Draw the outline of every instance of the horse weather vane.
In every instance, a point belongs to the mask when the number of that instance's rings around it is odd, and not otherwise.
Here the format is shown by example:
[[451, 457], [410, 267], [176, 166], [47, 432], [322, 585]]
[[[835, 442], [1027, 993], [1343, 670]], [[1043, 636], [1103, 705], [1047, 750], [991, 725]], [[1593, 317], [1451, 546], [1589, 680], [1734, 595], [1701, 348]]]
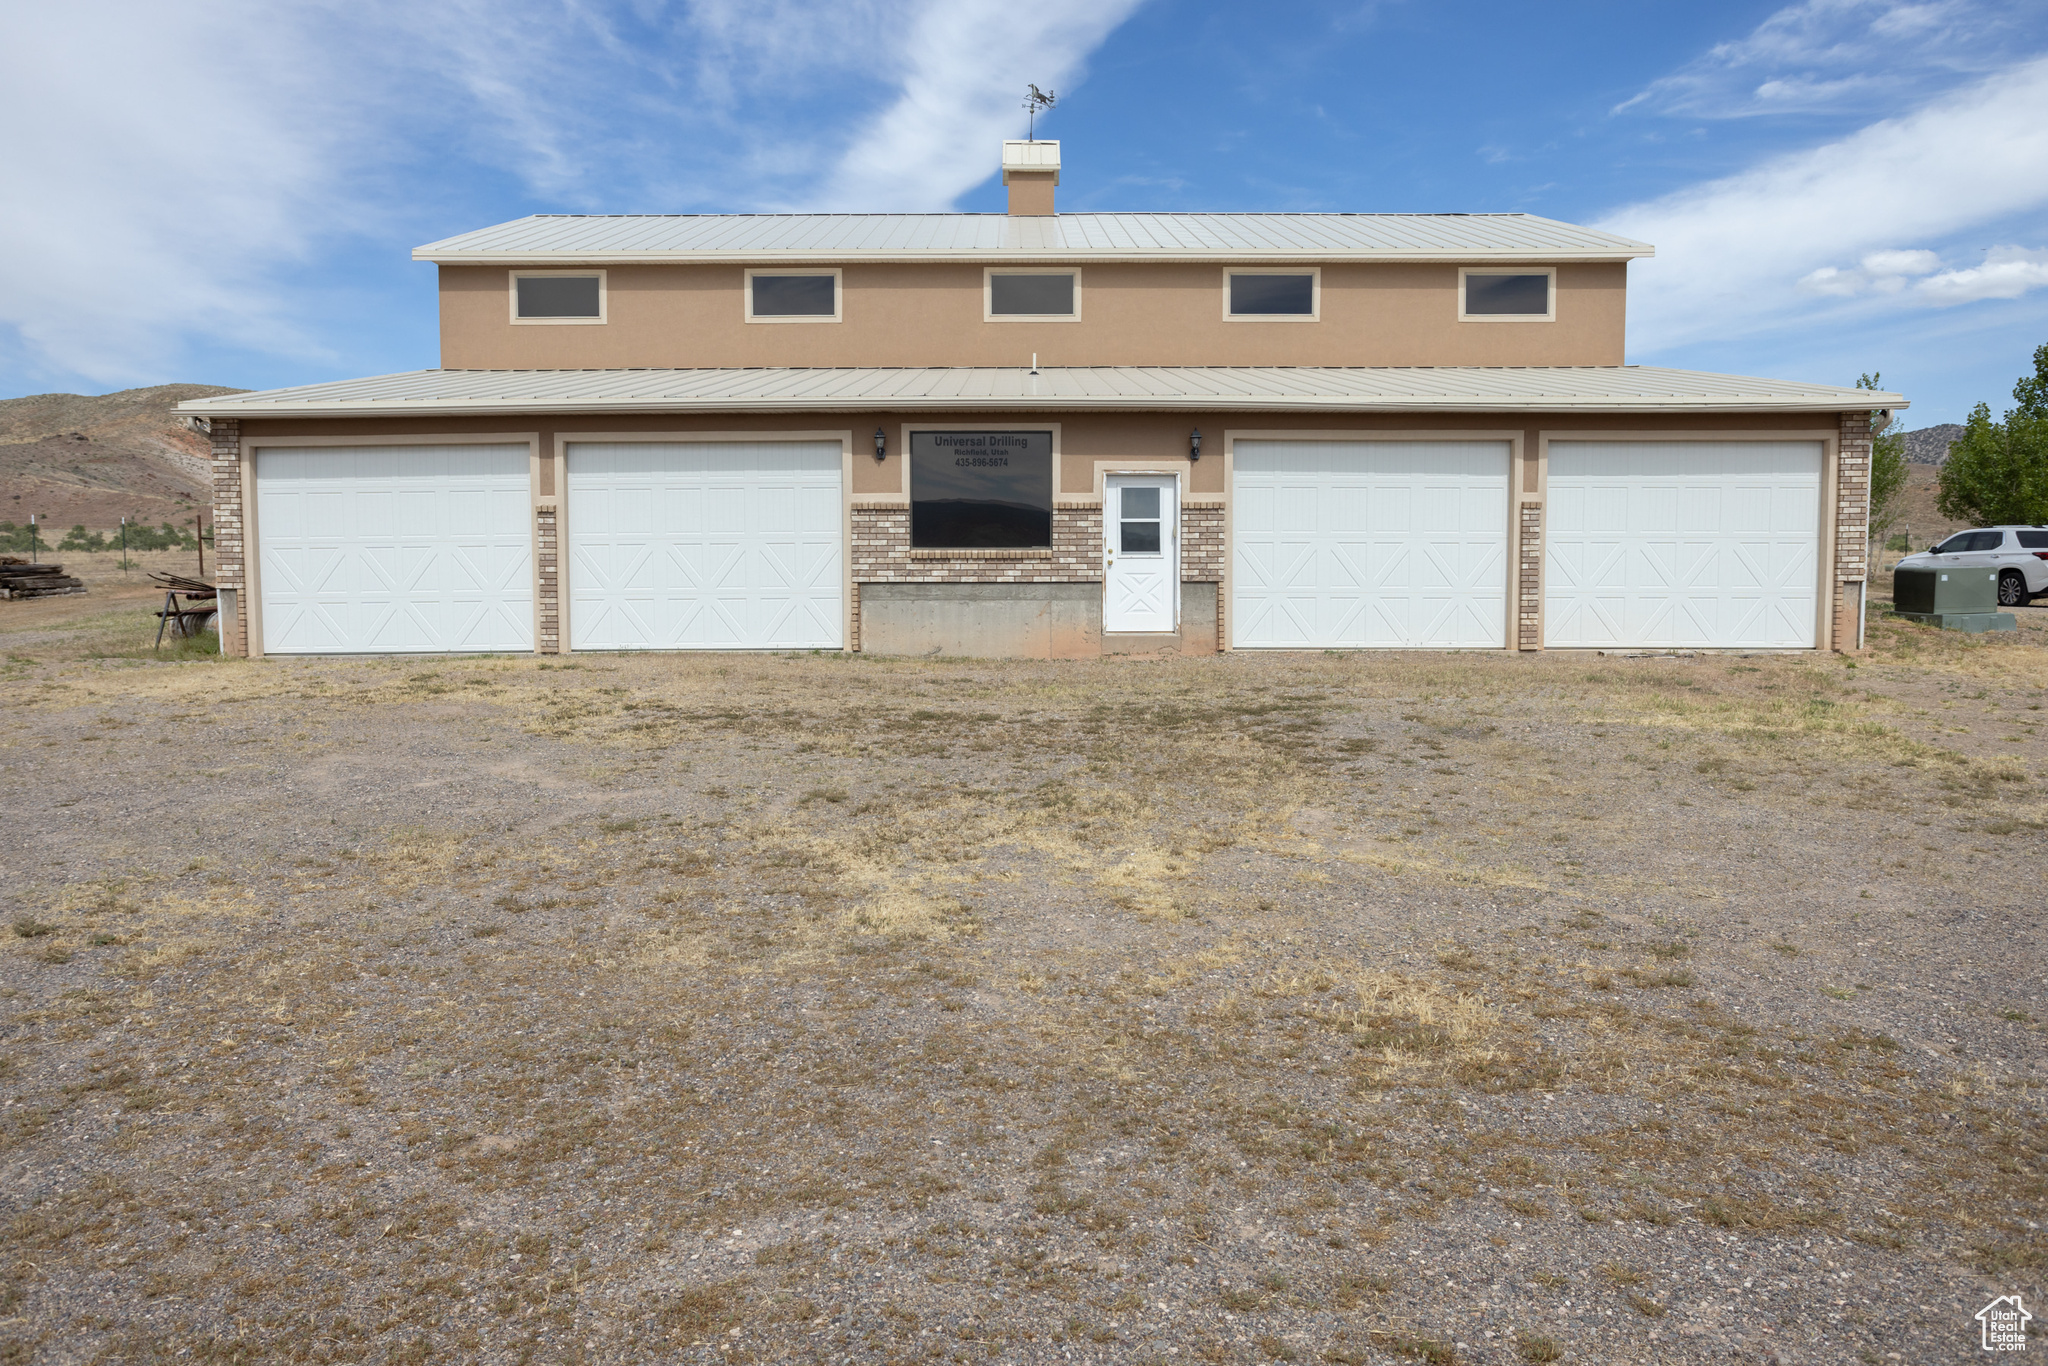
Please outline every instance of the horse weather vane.
[[1042, 91], [1034, 84], [1027, 84], [1028, 94], [1022, 107], [1026, 110], [1029, 117], [1028, 123], [1027, 140], [1035, 140], [1035, 118], [1037, 113], [1047, 111], [1056, 104], [1056, 93], [1051, 91]]

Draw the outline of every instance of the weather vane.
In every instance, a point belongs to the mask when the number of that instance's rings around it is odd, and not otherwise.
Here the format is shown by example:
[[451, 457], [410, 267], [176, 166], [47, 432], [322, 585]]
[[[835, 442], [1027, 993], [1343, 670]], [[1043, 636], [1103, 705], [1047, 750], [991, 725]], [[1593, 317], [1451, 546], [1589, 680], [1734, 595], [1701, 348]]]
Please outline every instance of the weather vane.
[[1037, 113], [1051, 109], [1056, 103], [1056, 93], [1051, 91], [1042, 91], [1034, 84], [1027, 84], [1028, 94], [1023, 105], [1029, 116], [1027, 139], [1035, 141], [1035, 117]]

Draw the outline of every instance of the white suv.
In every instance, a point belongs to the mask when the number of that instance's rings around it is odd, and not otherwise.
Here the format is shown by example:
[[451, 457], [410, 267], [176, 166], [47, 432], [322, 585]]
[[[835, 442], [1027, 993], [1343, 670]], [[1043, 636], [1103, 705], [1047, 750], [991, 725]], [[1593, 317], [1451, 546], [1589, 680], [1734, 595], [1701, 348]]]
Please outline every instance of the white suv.
[[1928, 567], [1995, 567], [1999, 570], [1997, 596], [2000, 607], [2025, 607], [2034, 596], [2048, 595], [2048, 528], [2029, 526], [2003, 526], [1958, 532], [1928, 550], [1909, 555], [1900, 561], [1901, 566]]

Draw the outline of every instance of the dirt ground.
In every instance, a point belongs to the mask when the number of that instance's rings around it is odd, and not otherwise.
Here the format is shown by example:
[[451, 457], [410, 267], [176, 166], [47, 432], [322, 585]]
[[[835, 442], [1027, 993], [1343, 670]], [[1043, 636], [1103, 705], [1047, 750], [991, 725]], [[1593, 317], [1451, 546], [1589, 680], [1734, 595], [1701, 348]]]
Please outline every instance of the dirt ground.
[[[1908, 535], [1913, 550], [1924, 550], [1957, 530], [1963, 529], [1972, 523], [1955, 521], [1941, 515], [1936, 505], [1939, 493], [1939, 465], [1910, 464], [1907, 481], [1901, 492], [1892, 535]], [[1901, 554], [1892, 554], [1891, 559], [1899, 558]]]
[[7, 1233], [0, 1360], [27, 1362], [1940, 1362], [1978, 1359], [1977, 1310], [2012, 1292], [2038, 1313], [2044, 1278], [2044, 722], [2048, 605], [2025, 611], [2019, 635], [1970, 638], [1877, 621], [1864, 657], [1312, 654], [1058, 664], [706, 655], [220, 661], [195, 644], [152, 657], [146, 602], [85, 564], [94, 596], [0, 606], [8, 705], [0, 1183]]

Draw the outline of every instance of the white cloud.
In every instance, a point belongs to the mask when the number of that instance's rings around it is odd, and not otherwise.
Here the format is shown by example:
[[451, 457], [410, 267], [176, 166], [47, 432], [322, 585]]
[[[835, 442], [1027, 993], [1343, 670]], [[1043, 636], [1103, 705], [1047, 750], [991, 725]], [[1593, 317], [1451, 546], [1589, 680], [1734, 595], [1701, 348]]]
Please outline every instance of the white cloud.
[[6, 195], [0, 197], [0, 329], [31, 372], [71, 382], [148, 383], [171, 377], [191, 340], [311, 357], [325, 354], [312, 282], [326, 257], [366, 240], [396, 255], [420, 240], [477, 224], [466, 205], [512, 178], [539, 210], [630, 211], [945, 207], [995, 171], [999, 138], [1020, 135], [1022, 83], [1071, 89], [1091, 51], [1143, 0], [608, 0], [304, 0], [283, 6], [258, 0], [70, 0], [0, 8], [0, 126], [8, 130]]
[[1923, 250], [1874, 252], [1866, 255], [1859, 270], [1825, 265], [1810, 272], [1797, 282], [1800, 291], [1824, 297], [1897, 296], [1906, 302], [1935, 306], [1946, 306], [1988, 299], [2011, 299], [2048, 284], [2048, 250], [2034, 250], [2008, 244], [1987, 249], [1981, 266], [1943, 270], [1937, 253]]
[[1892, 277], [1927, 274], [1940, 269], [1941, 262], [1938, 253], [1926, 249], [1904, 250], [1892, 249], [1872, 252], [1865, 255], [1861, 262], [1863, 269], [1875, 277]]
[[1927, 275], [1942, 269], [1938, 253], [1923, 249], [1887, 249], [1864, 254], [1858, 270], [1825, 265], [1798, 279], [1798, 288], [1807, 293], [1835, 297], [1853, 297], [1863, 294], [1899, 294], [1908, 287], [1909, 277]]
[[1898, 0], [1805, 0], [1772, 13], [1747, 36], [1720, 44], [1672, 74], [1659, 79], [1615, 108], [1703, 118], [1731, 118], [1796, 112], [1893, 107], [1904, 96], [1922, 94], [1961, 75], [1979, 74], [2005, 64], [2016, 10], [2025, 10], [2024, 0], [1935, 0], [1931, 3], [1902, 3]]
[[325, 85], [296, 79], [308, 65], [321, 69], [317, 22], [278, 26], [260, 0], [230, 0], [196, 23], [180, 9], [78, 0], [66, 6], [14, 6], [0, 31], [0, 125], [8, 128], [8, 191], [0, 201], [0, 321], [14, 325], [27, 348], [59, 367], [107, 381], [158, 373], [174, 334], [189, 328], [239, 332], [258, 344], [306, 352], [315, 345], [254, 288], [265, 267], [298, 256], [338, 216], [346, 225], [351, 215], [326, 188], [352, 123]]
[[[1768, 160], [1739, 174], [1699, 185], [1611, 214], [1598, 226], [1656, 244], [1659, 256], [1631, 272], [1631, 349], [1651, 353], [1691, 341], [1744, 335], [1810, 314], [1815, 296], [1856, 296], [1880, 278], [1899, 281], [1895, 294], [1912, 296], [1903, 279], [1925, 264], [1924, 248], [1900, 248], [1900, 242], [1941, 243], [1957, 232], [1993, 225], [2048, 204], [2048, 58], [2036, 58], [1899, 117], [1876, 123], [1836, 142]], [[2006, 287], [2023, 273], [2004, 265], [1997, 277]], [[1858, 272], [1845, 271], [1840, 262], [1867, 258]]]
[[842, 159], [820, 196], [824, 206], [836, 209], [930, 210], [944, 207], [997, 168], [1000, 140], [1023, 136], [1022, 88], [1028, 80], [1053, 91], [1070, 88], [1089, 52], [1138, 7], [1139, 0], [1043, 0], [1027, 5], [1008, 0], [937, 0], [924, 8], [896, 61], [902, 72], [895, 101], [867, 124]]
[[2008, 299], [2016, 298], [2032, 289], [2048, 286], [2048, 250], [2029, 250], [2014, 245], [1990, 248], [1983, 264], [1973, 268], [1943, 271], [1918, 281], [1913, 288], [1916, 296], [1932, 303], [1953, 304], [1993, 298]]
[[1830, 266], [1817, 268], [1801, 278], [1797, 283], [1800, 289], [1810, 294], [1838, 297], [1851, 297], [1864, 291], [1866, 281], [1858, 273]]

